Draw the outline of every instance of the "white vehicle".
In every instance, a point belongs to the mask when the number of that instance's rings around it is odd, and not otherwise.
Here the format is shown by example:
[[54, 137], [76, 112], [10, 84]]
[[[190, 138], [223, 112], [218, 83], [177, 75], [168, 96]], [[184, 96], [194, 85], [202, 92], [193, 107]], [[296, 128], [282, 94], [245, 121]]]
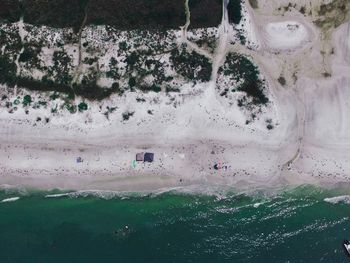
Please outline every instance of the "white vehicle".
[[344, 249], [345, 249], [348, 256], [350, 256], [350, 244], [349, 240], [344, 240], [343, 243]]

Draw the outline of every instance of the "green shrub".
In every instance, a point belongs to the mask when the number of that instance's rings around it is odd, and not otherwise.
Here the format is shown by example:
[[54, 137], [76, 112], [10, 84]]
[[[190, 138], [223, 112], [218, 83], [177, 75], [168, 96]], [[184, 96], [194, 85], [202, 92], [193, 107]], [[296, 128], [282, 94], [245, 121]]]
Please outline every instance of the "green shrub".
[[35, 55], [33, 51], [30, 49], [26, 49], [20, 54], [19, 59], [18, 61], [21, 62], [27, 62], [31, 60], [32, 60]]
[[106, 73], [106, 77], [114, 79], [119, 79], [120, 77], [118, 65], [118, 61], [113, 57], [112, 57], [109, 63], [109, 68], [111, 69], [107, 72]]
[[23, 105], [26, 106], [30, 105], [32, 101], [32, 99], [30, 95], [25, 95], [23, 99]]
[[139, 87], [139, 89], [145, 92], [152, 91], [157, 93], [161, 91], [161, 87], [155, 84], [150, 85], [152, 86], [143, 85]]
[[286, 79], [282, 76], [281, 75], [278, 79], [278, 82], [283, 86], [287, 85], [286, 84]]
[[77, 112], [77, 109], [76, 105], [68, 103], [66, 103], [64, 104], [64, 108], [66, 108], [71, 114], [72, 112], [72, 114]]
[[55, 99], [59, 98], [59, 93], [55, 91], [56, 92], [54, 92], [49, 96], [50, 100], [57, 100]]
[[134, 87], [136, 85], [136, 81], [135, 77], [130, 77], [128, 81], [128, 83], [130, 87]]
[[15, 82], [16, 77], [15, 76], [17, 69], [17, 67], [15, 63], [11, 62], [9, 58], [5, 56], [0, 56], [0, 83], [4, 84], [5, 83], [10, 85], [10, 86], [14, 85], [16, 81]]
[[127, 41], [121, 41], [123, 42], [119, 42], [119, 50], [123, 51], [127, 51], [128, 50], [128, 46], [126, 42]]
[[180, 92], [180, 89], [177, 87], [166, 86], [166, 91], [167, 93], [172, 92]]
[[79, 103], [78, 108], [80, 112], [86, 111], [88, 109], [88, 105], [84, 102], [80, 102], [82, 103]]
[[134, 114], [134, 112], [124, 112], [122, 115], [124, 121], [126, 121], [130, 119], [130, 116], [131, 118]]
[[134, 69], [135, 66], [140, 62], [141, 58], [141, 54], [137, 53], [139, 52], [133, 51], [131, 54], [126, 57], [125, 61], [127, 64], [127, 68], [130, 70]]
[[118, 82], [114, 82], [112, 85], [111, 90], [111, 92], [116, 93], [121, 96], [122, 95], [124, 94], [124, 89], [120, 88], [120, 86]]

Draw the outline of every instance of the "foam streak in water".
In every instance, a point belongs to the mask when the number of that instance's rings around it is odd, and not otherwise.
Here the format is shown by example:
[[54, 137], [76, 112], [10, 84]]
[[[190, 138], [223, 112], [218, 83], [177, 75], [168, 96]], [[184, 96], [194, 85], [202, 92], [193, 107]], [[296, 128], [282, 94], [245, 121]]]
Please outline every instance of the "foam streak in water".
[[329, 203], [334, 204], [341, 203], [350, 204], [350, 195], [341, 195], [343, 196], [338, 196], [330, 198], [325, 198], [324, 201]]
[[13, 197], [11, 198], [7, 198], [2, 200], [1, 203], [9, 202], [13, 202], [18, 200], [21, 198], [19, 197]]

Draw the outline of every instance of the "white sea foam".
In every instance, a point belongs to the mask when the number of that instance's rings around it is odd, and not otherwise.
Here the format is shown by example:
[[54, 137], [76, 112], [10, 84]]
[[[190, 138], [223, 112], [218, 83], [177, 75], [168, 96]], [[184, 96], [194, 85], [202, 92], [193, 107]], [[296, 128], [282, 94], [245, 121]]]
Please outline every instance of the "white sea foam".
[[11, 198], [7, 198], [2, 200], [1, 203], [9, 202], [13, 202], [18, 200], [21, 198], [19, 197], [13, 197]]
[[252, 207], [257, 208], [261, 205], [263, 204], [261, 203], [256, 203], [252, 205], [254, 206]]
[[[84, 190], [68, 192], [64, 193], [52, 194], [45, 195], [45, 198], [78, 198], [95, 197], [106, 200], [116, 198], [120, 198], [123, 200], [127, 199], [131, 197], [144, 197], [155, 198], [161, 195], [169, 193], [171, 194], [194, 195], [212, 196], [216, 197], [216, 201], [220, 201], [233, 198], [237, 196], [243, 195], [253, 197], [259, 196], [259, 197], [263, 196], [266, 198], [271, 198], [281, 192], [284, 189], [276, 188], [269, 188], [269, 191], [261, 189], [259, 189], [240, 191], [237, 189], [230, 187], [217, 186], [198, 184], [192, 184], [194, 185], [189, 185], [177, 187], [167, 187], [161, 188], [155, 191], [140, 191], [136, 192], [132, 191], [122, 191], [100, 190]], [[254, 207], [256, 208], [264, 203], [257, 203]]]
[[334, 204], [341, 203], [350, 204], [350, 195], [341, 195], [343, 196], [338, 196], [330, 198], [325, 198], [324, 201], [330, 203]]
[[167, 187], [161, 188], [155, 191], [140, 191], [136, 192], [130, 191], [120, 191], [98, 190], [83, 190], [65, 193], [55, 194], [51, 194], [45, 195], [45, 198], [60, 198], [67, 197], [71, 198], [88, 197], [95, 197], [103, 199], [111, 199], [120, 197], [124, 200], [130, 197], [156, 197], [168, 193], [185, 194], [210, 195], [218, 197], [219, 200], [227, 198], [232, 196], [230, 193], [231, 188], [226, 189], [218, 187], [198, 185], [188, 185], [190, 186], [176, 187]]
[[108, 200], [109, 199], [117, 198], [118, 197], [122, 197], [122, 199], [125, 199], [125, 197], [133, 196], [142, 197], [149, 195], [151, 193], [145, 192], [141, 192], [139, 193], [129, 192], [111, 191], [103, 190], [80, 190], [82, 191], [67, 192], [69, 193], [53, 194], [45, 195], [45, 198], [61, 198], [65, 197], [72, 198], [76, 198], [83, 197], [81, 198], [88, 197], [95, 197]]
[[60, 194], [55, 194], [45, 195], [45, 198], [56, 198], [65, 197], [69, 196], [70, 193], [64, 193]]

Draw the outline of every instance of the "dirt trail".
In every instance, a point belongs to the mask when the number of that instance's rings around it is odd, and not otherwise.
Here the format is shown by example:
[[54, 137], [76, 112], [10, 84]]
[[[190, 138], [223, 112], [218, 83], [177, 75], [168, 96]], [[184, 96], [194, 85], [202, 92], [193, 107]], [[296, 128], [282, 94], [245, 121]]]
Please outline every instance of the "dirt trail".
[[189, 1], [191, 0], [185, 0], [185, 8], [186, 22], [184, 26], [180, 28], [182, 29], [182, 35], [183, 39], [187, 39], [187, 31], [190, 24], [191, 12], [190, 14]]
[[74, 73], [71, 88], [72, 86], [73, 93], [74, 91], [73, 84], [75, 84], [79, 82], [80, 74], [81, 76], [82, 56], [82, 34], [86, 24], [88, 16], [89, 1], [88, 0], [84, 9], [84, 18], [78, 32], [78, 63], [76, 67], [76, 69]]
[[229, 29], [230, 25], [228, 19], [227, 6], [229, 2], [229, 0], [223, 0], [223, 12], [222, 21], [220, 25], [219, 26], [219, 36], [218, 45], [215, 51], [214, 56], [213, 63], [213, 67], [211, 79], [214, 82], [216, 82], [220, 66], [222, 65], [226, 57], [230, 43], [230, 35], [228, 34], [232, 33]]
[[16, 75], [18, 75], [18, 77], [21, 73], [21, 69], [19, 63], [19, 59], [21, 55], [24, 51], [24, 45], [26, 32], [24, 26], [23, 19], [23, 15], [20, 19], [20, 21], [18, 23], [19, 36], [20, 36], [22, 47], [16, 58], [15, 63], [17, 67], [17, 70]]

